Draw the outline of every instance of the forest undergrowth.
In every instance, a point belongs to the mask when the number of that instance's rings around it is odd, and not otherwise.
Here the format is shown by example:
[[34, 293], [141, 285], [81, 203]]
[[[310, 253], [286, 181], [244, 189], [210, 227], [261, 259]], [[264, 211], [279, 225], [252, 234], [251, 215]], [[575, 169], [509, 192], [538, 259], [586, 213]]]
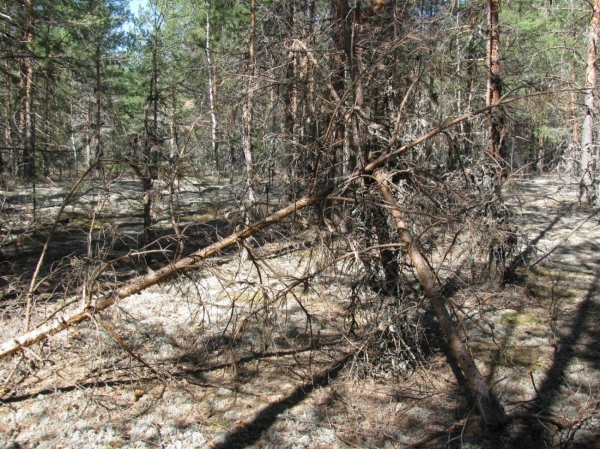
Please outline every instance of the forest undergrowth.
[[[471, 247], [493, 247], [489, 242], [452, 239], [460, 233], [428, 233], [427, 226], [414, 229], [440, 281], [461, 334], [481, 370], [497, 393], [511, 420], [503, 433], [482, 430], [475, 403], [415, 279], [410, 262], [397, 255], [393, 259], [406, 275], [392, 284], [362, 250], [375, 242], [346, 251], [353, 243], [339, 229], [336, 217], [324, 214], [320, 226], [308, 226], [318, 216], [318, 208], [248, 240], [237, 250], [226, 251], [177, 277], [118, 301], [113, 307], [0, 363], [0, 444], [6, 447], [295, 447], [496, 447], [500, 448], [593, 447], [600, 436], [600, 335], [594, 324], [600, 310], [598, 295], [599, 210], [579, 203], [577, 181], [548, 175], [505, 184], [506, 213], [517, 227], [504, 230], [516, 237], [513, 253], [507, 254], [508, 282], [500, 291], [477, 279], [481, 255]], [[135, 186], [122, 179], [110, 195], [85, 188], [80, 203], [64, 211], [36, 290], [35, 325], [77, 305], [92, 287], [96, 296], [111, 286], [156, 269], [172, 258], [173, 237], [168, 235], [169, 221], [160, 219], [168, 208], [168, 200], [157, 201], [157, 242], [150, 252], [139, 254], [132, 250], [141, 240]], [[64, 189], [48, 186], [37, 191], [44, 198], [37, 227], [2, 243], [2, 340], [19, 334], [24, 325], [19, 303], [49, 225], [64, 195]], [[180, 186], [182, 210], [179, 224], [187, 230], [186, 250], [192, 251], [234, 230], [231, 218], [238, 210], [231, 187], [206, 178]], [[32, 212], [21, 208], [28, 192], [14, 190], [6, 193], [3, 208], [5, 229]], [[466, 210], [460, 235], [483, 235]], [[408, 201], [414, 211], [435, 195], [425, 189]], [[363, 225], [377, 230], [376, 221], [387, 219], [363, 212]], [[378, 235], [377, 242], [394, 250], [392, 236]], [[107, 258], [115, 261], [97, 277], [99, 263]], [[434, 216], [419, 223], [439, 227]]]

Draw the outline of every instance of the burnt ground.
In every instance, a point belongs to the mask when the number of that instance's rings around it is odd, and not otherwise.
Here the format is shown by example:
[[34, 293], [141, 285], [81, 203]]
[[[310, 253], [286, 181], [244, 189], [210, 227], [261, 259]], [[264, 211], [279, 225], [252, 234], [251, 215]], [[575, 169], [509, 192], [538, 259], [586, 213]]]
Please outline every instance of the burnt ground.
[[[361, 297], [361, 306], [354, 310], [354, 328], [349, 313], [358, 265], [348, 258], [333, 262], [327, 249], [340, 244], [325, 231], [297, 226], [297, 236], [280, 244], [276, 231], [250, 244], [256, 249], [244, 258], [236, 252], [221, 255], [197, 270], [124, 300], [91, 321], [57, 335], [0, 364], [0, 447], [76, 448], [182, 447], [243, 448], [258, 447], [287, 448], [406, 447], [422, 440], [424, 447], [519, 448], [595, 448], [600, 440], [600, 315], [599, 280], [600, 210], [578, 203], [576, 181], [549, 176], [518, 181], [504, 192], [519, 226], [519, 252], [511, 262], [512, 283], [499, 293], [471, 287], [448, 294], [457, 321], [481, 371], [488, 376], [512, 420], [504, 433], [481, 428], [475, 403], [437, 332], [435, 321], [417, 296], [395, 303], [391, 298]], [[127, 265], [113, 267], [97, 288], [147, 272], [148, 257], [130, 253], [143, 248], [140, 232], [141, 214], [140, 192], [124, 180], [115, 189], [83, 192], [78, 203], [68, 206], [42, 277], [53, 276], [38, 286], [35, 322], [42, 322], [53, 311], [84, 294], [77, 289], [96, 266], [95, 254], [127, 258]], [[64, 197], [64, 189], [48, 186], [39, 190], [41, 223], [21, 240], [28, 211], [17, 207], [26, 200], [27, 191], [12, 192], [3, 206], [4, 234], [12, 237], [2, 245], [2, 341], [18, 334], [23, 324], [16, 302], [33, 268], [50, 221]], [[235, 209], [231, 187], [204, 180], [182, 188], [180, 226], [195, 226], [186, 244], [190, 251], [231, 230], [228, 218]], [[158, 194], [157, 228], [168, 232], [165, 197]], [[158, 253], [149, 263], [159, 266], [169, 254]], [[416, 331], [399, 322], [397, 316], [408, 316]], [[310, 284], [298, 281], [313, 274]], [[63, 291], [77, 292], [65, 298]], [[165, 238], [164, 248], [173, 244]]]

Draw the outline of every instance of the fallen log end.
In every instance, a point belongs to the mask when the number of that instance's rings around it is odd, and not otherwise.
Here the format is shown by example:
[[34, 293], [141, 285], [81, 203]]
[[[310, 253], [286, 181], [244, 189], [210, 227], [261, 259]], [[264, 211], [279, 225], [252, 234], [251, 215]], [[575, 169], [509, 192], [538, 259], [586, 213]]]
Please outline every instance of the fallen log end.
[[505, 427], [508, 422], [508, 418], [502, 405], [497, 397], [492, 391], [488, 391], [487, 396], [482, 394], [478, 394], [478, 407], [482, 415], [485, 424], [488, 428], [495, 429], [501, 429]]
[[95, 304], [94, 308], [96, 311], [100, 311], [105, 309], [112, 305], [115, 301], [115, 296], [112, 294], [108, 294], [98, 299]]

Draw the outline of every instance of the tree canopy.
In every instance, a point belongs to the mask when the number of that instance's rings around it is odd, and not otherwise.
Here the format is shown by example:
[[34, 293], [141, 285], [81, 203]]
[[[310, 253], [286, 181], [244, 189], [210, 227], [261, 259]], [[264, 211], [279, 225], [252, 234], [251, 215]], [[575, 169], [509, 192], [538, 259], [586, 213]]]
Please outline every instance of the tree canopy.
[[[577, 179], [580, 201], [595, 206], [599, 199], [596, 99], [597, 40], [600, 29], [600, 0], [307, 0], [150, 0], [133, 16], [125, 0], [4, 0], [0, 9], [0, 175], [5, 197], [14, 185], [31, 192], [22, 214], [0, 207], [0, 250], [11, 269], [4, 295], [10, 294], [23, 321], [21, 331], [0, 345], [0, 358], [21, 352], [65, 328], [92, 319], [121, 300], [174, 277], [192, 279], [191, 271], [236, 247], [241, 261], [256, 268], [259, 279], [247, 283], [265, 303], [247, 316], [270, 323], [268, 292], [260, 274], [271, 270], [261, 246], [277, 241], [310, 240], [305, 273], [289, 282], [285, 275], [277, 276], [285, 287], [273, 297], [288, 297], [301, 284], [306, 292], [327, 269], [340, 276], [340, 262], [350, 274], [345, 320], [346, 338], [358, 331], [365, 347], [351, 355], [371, 368], [368, 351], [381, 351], [384, 325], [371, 323], [363, 315], [409, 303], [417, 310], [427, 300], [488, 429], [497, 430], [507, 425], [508, 417], [488, 378], [481, 374], [452, 314], [452, 294], [477, 288], [497, 293], [514, 280], [527, 252], [505, 197], [505, 187], [514, 177], [555, 172]], [[56, 215], [49, 220], [37, 190], [57, 183], [64, 189]], [[52, 244], [61, 227], [75, 223], [73, 252], [52, 258]], [[120, 219], [110, 203], [127, 202], [114, 196], [129, 181], [140, 193]], [[197, 189], [197, 195], [214, 202], [210, 211], [197, 212], [198, 203], [186, 189]], [[15, 262], [28, 241], [37, 243], [29, 264]], [[421, 349], [401, 350], [395, 345], [394, 367], [400, 351], [414, 365]], [[410, 327], [408, 315], [389, 313], [385, 320]], [[73, 295], [79, 298], [49, 312], [38, 304], [50, 307]], [[312, 317], [297, 298], [309, 327]], [[227, 327], [233, 342], [241, 330]], [[213, 191], [228, 188], [226, 201]], [[368, 298], [382, 298], [378, 311]], [[204, 188], [208, 178], [220, 187]], [[136, 352], [119, 342], [130, 355]]]

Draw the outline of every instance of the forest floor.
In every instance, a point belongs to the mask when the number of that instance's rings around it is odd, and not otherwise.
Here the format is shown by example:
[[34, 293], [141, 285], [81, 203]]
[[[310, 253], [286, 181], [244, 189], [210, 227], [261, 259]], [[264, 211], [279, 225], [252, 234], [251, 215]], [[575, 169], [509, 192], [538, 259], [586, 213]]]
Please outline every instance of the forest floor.
[[[251, 242], [257, 249], [250, 258], [228, 253], [206, 263], [201, 269], [125, 299], [88, 322], [57, 335], [0, 364], [0, 447], [15, 448], [259, 448], [402, 448], [431, 437], [422, 447], [517, 448], [600, 448], [600, 316], [600, 210], [578, 203], [576, 181], [553, 176], [519, 180], [504, 192], [520, 228], [520, 253], [512, 262], [513, 281], [499, 294], [476, 288], [460, 289], [449, 297], [464, 336], [480, 368], [494, 386], [511, 419], [506, 432], [493, 432], [480, 428], [477, 409], [456, 366], [447, 356], [442, 342], [429, 328], [424, 353], [403, 364], [368, 360], [363, 331], [374, 321], [370, 306], [357, 313], [357, 332], [349, 332], [348, 314], [356, 265], [340, 259], [309, 283], [295, 283], [327, 258], [320, 245], [335, 245], [325, 231], [299, 229], [297, 238], [282, 244], [275, 238]], [[124, 253], [127, 241], [138, 239], [140, 209], [121, 191], [108, 202], [119, 204], [114, 211], [96, 215], [90, 202], [86, 211], [68, 209], [69, 221], [61, 224], [52, 252], [56, 271], [62, 268], [64, 289], [84, 278], [91, 262], [83, 256], [69, 256], [86, 232], [118, 235], [102, 252]], [[224, 216], [229, 187], [205, 182], [181, 201], [189, 203], [188, 223], [202, 221], [188, 245], [198, 246], [230, 230]], [[39, 251], [39, 242], [5, 242], [2, 266], [26, 279]], [[0, 315], [2, 341], [18, 334], [24, 323], [12, 302], [17, 284], [6, 281], [5, 270]], [[144, 263], [119, 271], [117, 266], [103, 281], [122, 280], [145, 272]], [[51, 187], [40, 193], [57, 201], [46, 203], [50, 217], [65, 196], [60, 189]], [[425, 328], [435, 326], [420, 303], [410, 310]], [[39, 304], [36, 321], [72, 298]], [[56, 286], [41, 284], [39, 298], [55, 298]], [[378, 321], [390, 338], [402, 339], [390, 322]]]

